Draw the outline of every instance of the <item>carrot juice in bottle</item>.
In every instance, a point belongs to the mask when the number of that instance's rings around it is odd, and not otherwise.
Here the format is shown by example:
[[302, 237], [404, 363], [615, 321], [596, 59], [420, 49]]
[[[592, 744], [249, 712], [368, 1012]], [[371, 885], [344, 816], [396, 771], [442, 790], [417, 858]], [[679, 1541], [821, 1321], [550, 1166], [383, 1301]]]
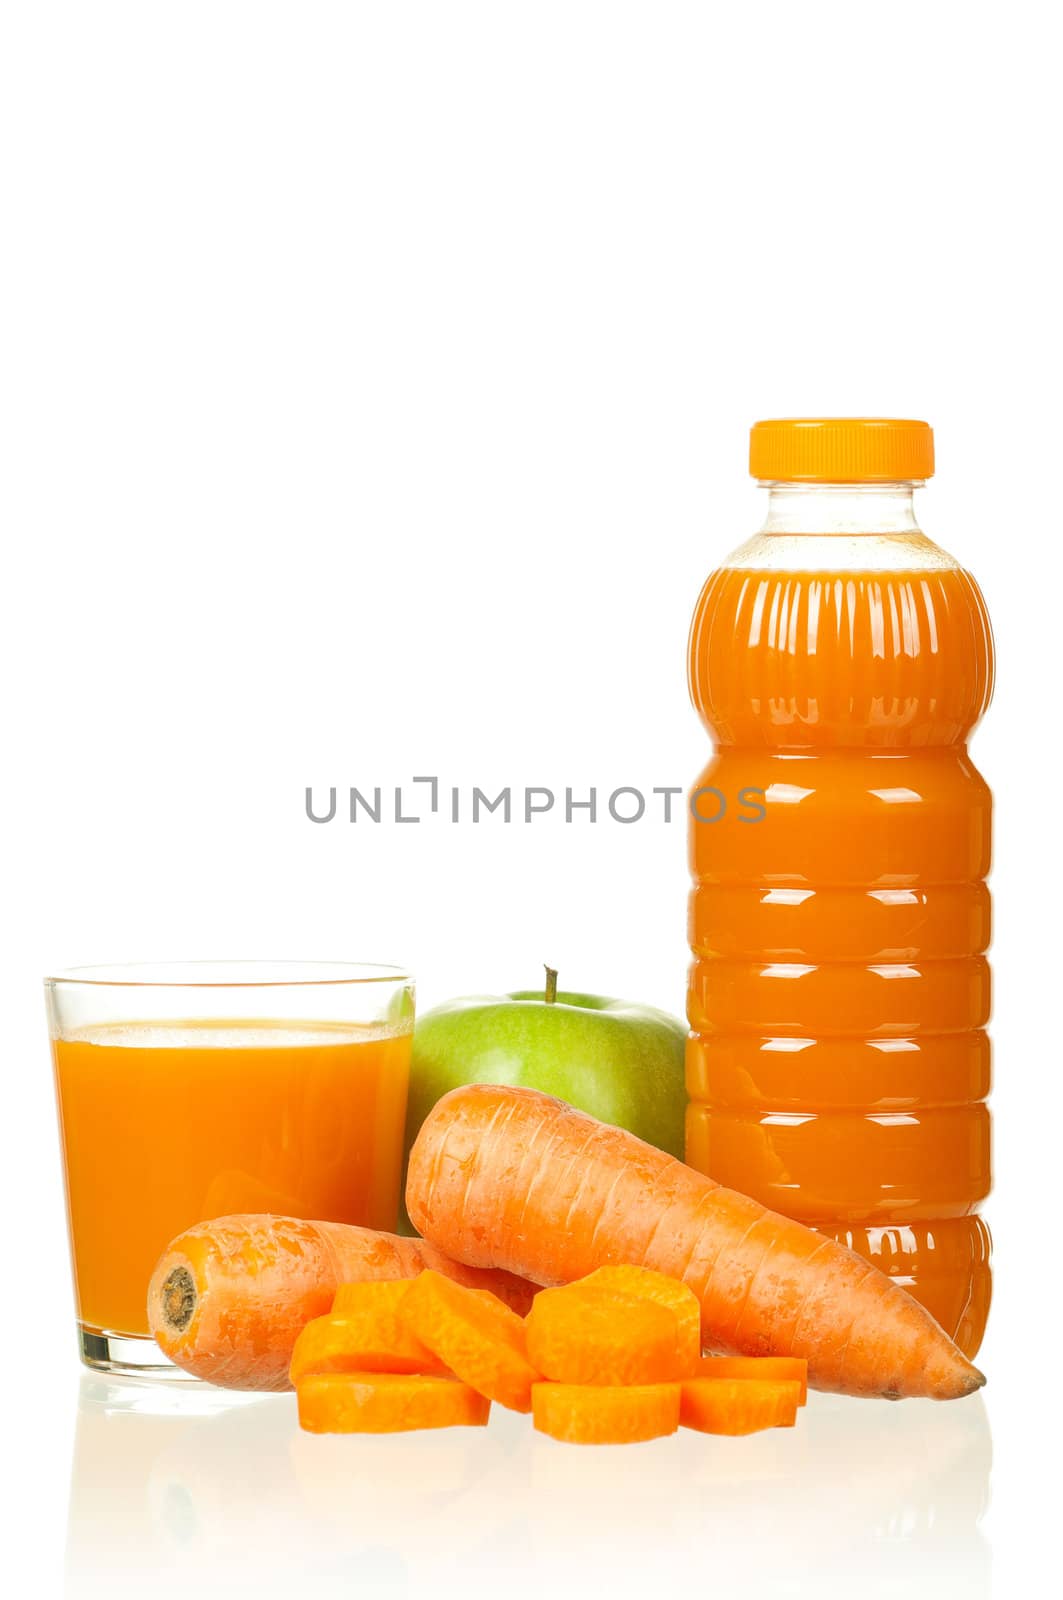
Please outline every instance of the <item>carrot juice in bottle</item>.
[[991, 796], [966, 747], [993, 688], [993, 645], [986, 608], [974, 578], [917, 527], [912, 492], [933, 472], [933, 437], [925, 423], [878, 419], [804, 419], [757, 423], [751, 432], [750, 471], [769, 491], [767, 521], [707, 581], [695, 611], [688, 650], [691, 698], [715, 742], [715, 753], [692, 791], [687, 1159], [695, 1168], [853, 1247], [921, 1300], [969, 1356], [981, 1343], [990, 1299], [989, 1234], [977, 1211], [990, 1188], [988, 971]]

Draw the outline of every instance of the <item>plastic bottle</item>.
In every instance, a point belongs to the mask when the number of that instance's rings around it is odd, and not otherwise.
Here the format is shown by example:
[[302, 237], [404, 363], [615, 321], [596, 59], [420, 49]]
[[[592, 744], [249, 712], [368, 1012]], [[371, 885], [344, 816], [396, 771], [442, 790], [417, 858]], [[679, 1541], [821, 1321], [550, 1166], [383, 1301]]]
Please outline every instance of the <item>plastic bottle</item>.
[[984, 601], [973, 578], [917, 528], [912, 491], [933, 472], [933, 435], [926, 423], [877, 419], [811, 419], [757, 423], [751, 434], [750, 471], [770, 491], [766, 524], [707, 581], [694, 614], [689, 647], [690, 695], [717, 748], [692, 793], [687, 1161], [719, 1180], [848, 1244], [917, 1295], [970, 1356], [981, 1343], [990, 1299], [989, 1234], [977, 1210], [990, 1189], [988, 895], [992, 798], [965, 745], [991, 697], [994, 647]]

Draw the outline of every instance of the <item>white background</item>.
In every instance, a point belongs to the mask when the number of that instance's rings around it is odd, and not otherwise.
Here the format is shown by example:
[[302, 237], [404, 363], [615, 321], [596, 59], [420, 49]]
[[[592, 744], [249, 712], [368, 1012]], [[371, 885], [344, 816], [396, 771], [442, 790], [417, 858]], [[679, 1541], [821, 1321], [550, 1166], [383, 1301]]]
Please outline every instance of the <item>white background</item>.
[[[1059, 944], [1050, 916], [1058, 893], [1060, 297], [1057, 7], [1030, 3], [486, 4], [7, 4], [0, 15], [0, 404], [4, 730], [3, 830], [5, 1451], [21, 1591], [87, 1594], [288, 1592], [301, 1580], [321, 1593], [652, 1591], [664, 1583], [746, 1595], [1013, 1595], [1056, 1555], [1053, 1473], [1037, 1459], [1057, 1440]], [[548, 958], [567, 984], [683, 1007], [685, 871], [683, 824], [312, 826], [303, 815], [304, 786], [396, 784], [423, 773], [463, 787], [684, 784], [704, 763], [707, 741], [685, 699], [685, 629], [702, 579], [763, 511], [745, 472], [746, 429], [755, 416], [865, 412], [927, 417], [936, 427], [939, 476], [920, 498], [923, 525], [979, 575], [995, 622], [1001, 675], [975, 757], [997, 792], [996, 1285], [984, 1399], [941, 1408], [821, 1401], [792, 1436], [750, 1441], [677, 1439], [625, 1452], [564, 1453], [506, 1418], [473, 1441], [314, 1441], [296, 1436], [288, 1400], [205, 1418], [116, 1416], [75, 1364], [59, 1169], [39, 978], [70, 962], [205, 956], [395, 959], [416, 970], [422, 1007], [452, 994], [533, 984]]]

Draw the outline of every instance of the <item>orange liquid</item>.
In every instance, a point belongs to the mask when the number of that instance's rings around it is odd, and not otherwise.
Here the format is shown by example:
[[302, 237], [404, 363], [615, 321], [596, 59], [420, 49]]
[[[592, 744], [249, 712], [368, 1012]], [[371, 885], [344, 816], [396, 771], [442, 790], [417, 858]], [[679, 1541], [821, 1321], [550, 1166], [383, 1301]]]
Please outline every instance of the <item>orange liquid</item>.
[[147, 1335], [146, 1292], [154, 1264], [172, 1237], [199, 1221], [233, 1212], [262, 1211], [395, 1229], [398, 1208], [411, 1037], [355, 1027], [241, 1022], [101, 1026], [53, 1043], [79, 1321], [93, 1329]]
[[[773, 571], [725, 567], [708, 581], [694, 618], [690, 660], [692, 697], [718, 749], [699, 781], [728, 797], [721, 821], [691, 827], [690, 946], [687, 1159], [695, 1168], [853, 1246], [920, 1298], [969, 1354], [981, 1342], [990, 1298], [989, 1234], [976, 1212], [990, 1188], [988, 938], [991, 795], [966, 752], [966, 739], [989, 699], [993, 650], [984, 604], [969, 574], [943, 566], [893, 571]], [[738, 792], [763, 789], [764, 819], [744, 822]], [[712, 817], [720, 804], [710, 795], [702, 811]]]

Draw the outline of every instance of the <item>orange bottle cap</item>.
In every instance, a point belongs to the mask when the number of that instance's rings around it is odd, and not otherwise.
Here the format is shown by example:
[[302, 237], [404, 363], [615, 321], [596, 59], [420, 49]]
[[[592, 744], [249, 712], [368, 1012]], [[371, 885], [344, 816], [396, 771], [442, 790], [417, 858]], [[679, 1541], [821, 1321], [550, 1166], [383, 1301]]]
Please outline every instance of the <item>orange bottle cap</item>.
[[750, 473], [755, 479], [782, 482], [881, 483], [927, 479], [934, 471], [933, 429], [923, 421], [875, 418], [804, 418], [757, 421], [750, 431]]

